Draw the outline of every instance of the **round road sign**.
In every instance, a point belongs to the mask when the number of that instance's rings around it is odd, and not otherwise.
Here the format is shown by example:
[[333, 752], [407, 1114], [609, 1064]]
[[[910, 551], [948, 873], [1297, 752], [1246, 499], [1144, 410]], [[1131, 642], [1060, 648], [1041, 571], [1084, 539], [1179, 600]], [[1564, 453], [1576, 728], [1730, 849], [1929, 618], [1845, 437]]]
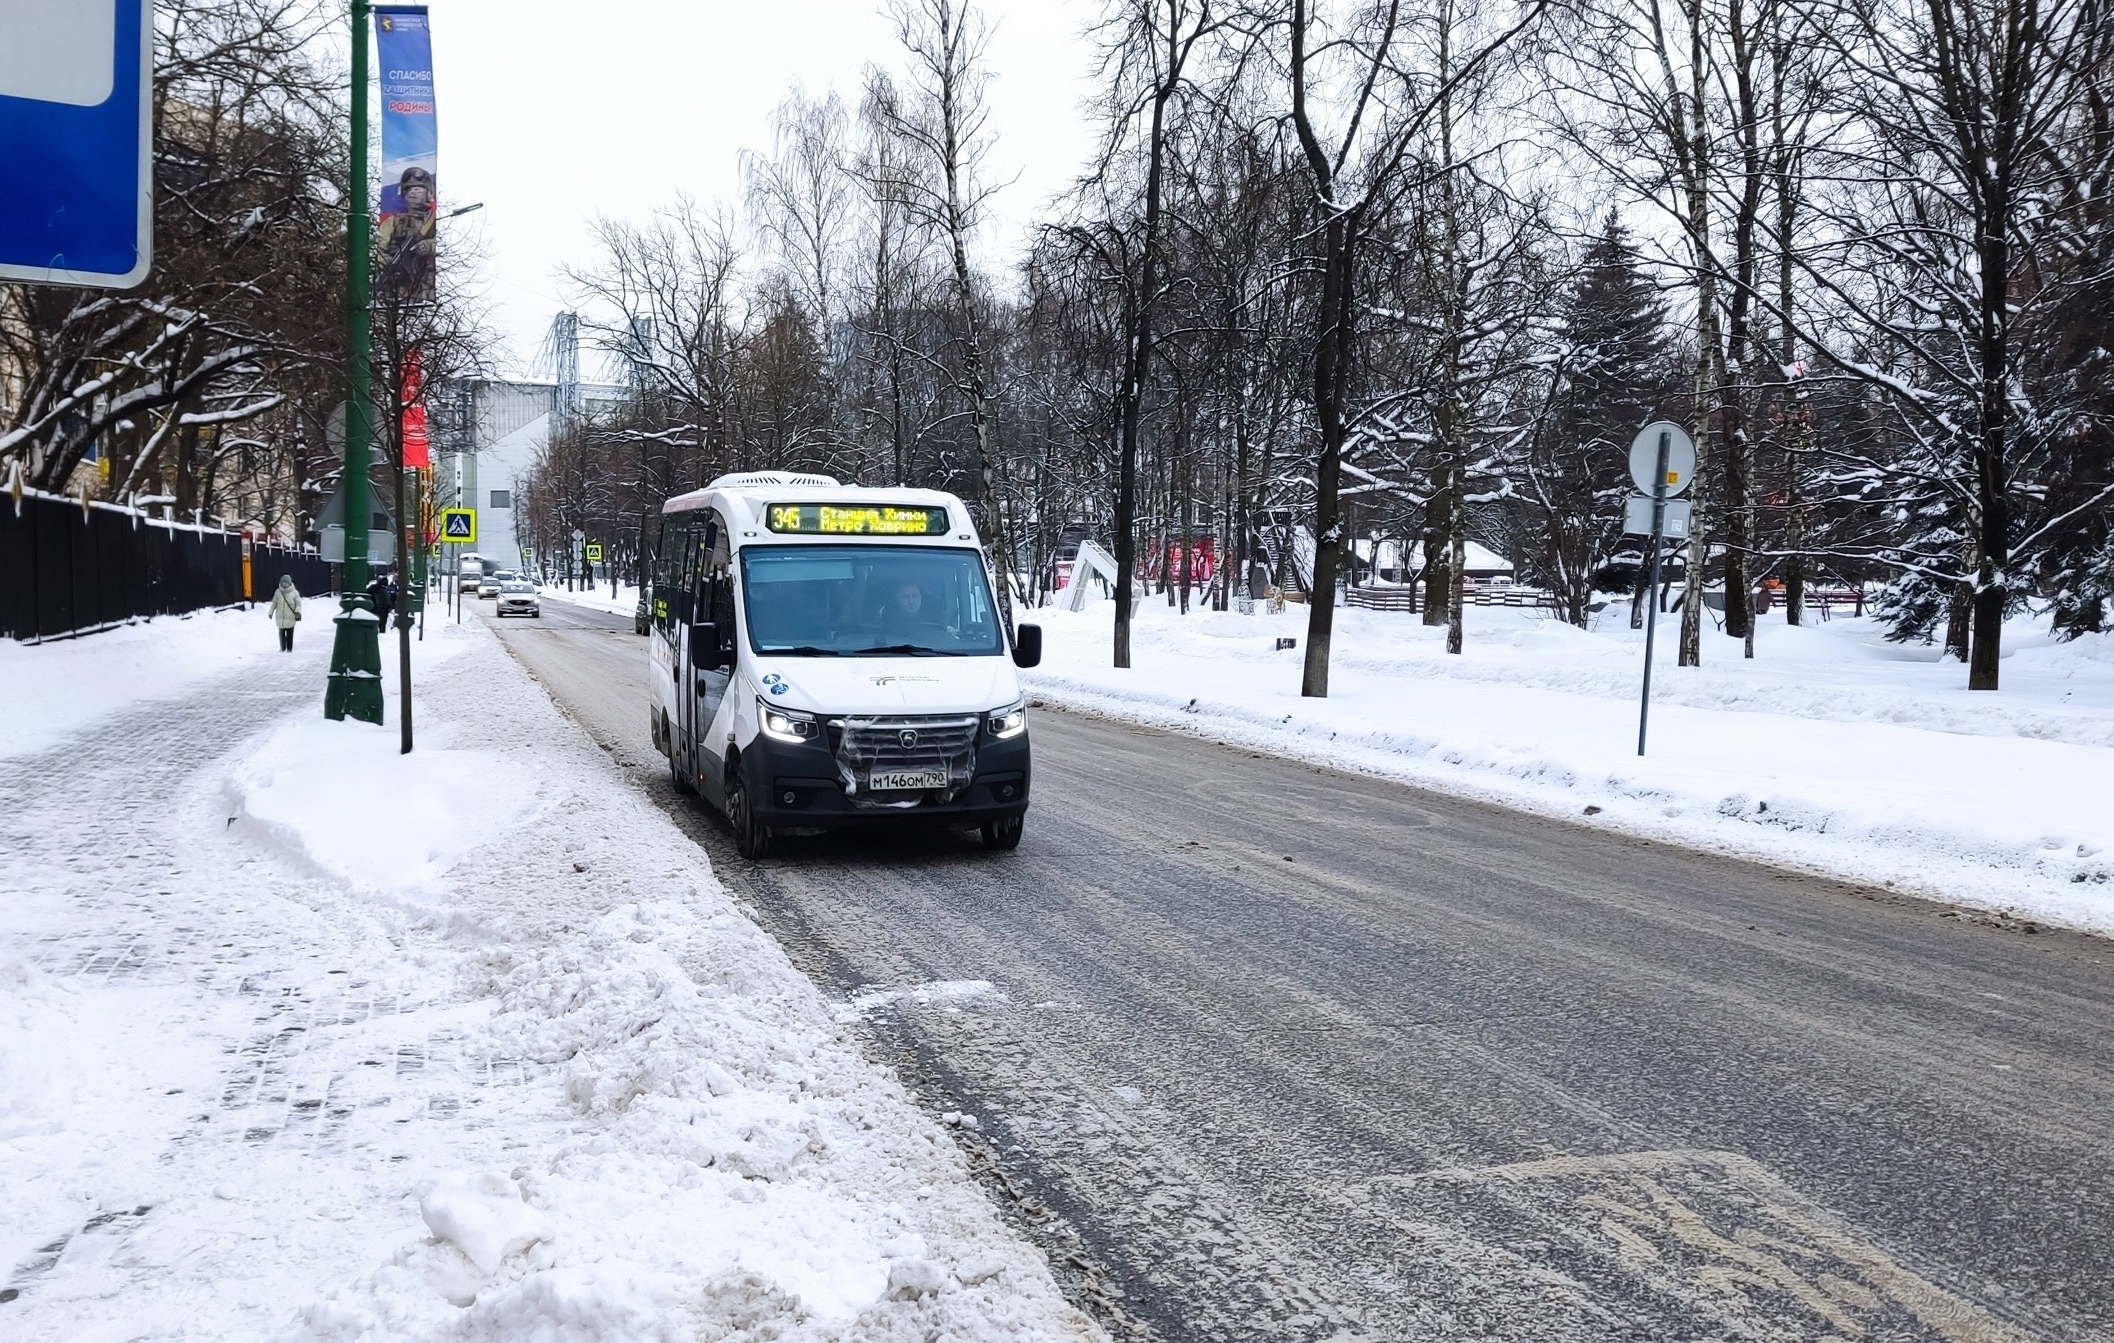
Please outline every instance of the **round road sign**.
[[1659, 421], [1646, 425], [1634, 438], [1629, 455], [1630, 474], [1637, 489], [1648, 496], [1655, 490], [1661, 435], [1667, 436], [1665, 492], [1668, 497], [1678, 496], [1690, 486], [1696, 463], [1695, 443], [1681, 426], [1670, 421]]

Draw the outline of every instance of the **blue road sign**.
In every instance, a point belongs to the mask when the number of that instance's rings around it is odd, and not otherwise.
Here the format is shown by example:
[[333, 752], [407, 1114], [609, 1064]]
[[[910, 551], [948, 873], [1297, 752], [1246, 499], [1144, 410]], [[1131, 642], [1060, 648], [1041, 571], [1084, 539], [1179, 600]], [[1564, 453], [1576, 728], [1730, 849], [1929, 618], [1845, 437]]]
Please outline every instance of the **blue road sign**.
[[151, 102], [152, 0], [0, 0], [0, 180], [0, 279], [123, 288], [145, 279], [151, 259]]

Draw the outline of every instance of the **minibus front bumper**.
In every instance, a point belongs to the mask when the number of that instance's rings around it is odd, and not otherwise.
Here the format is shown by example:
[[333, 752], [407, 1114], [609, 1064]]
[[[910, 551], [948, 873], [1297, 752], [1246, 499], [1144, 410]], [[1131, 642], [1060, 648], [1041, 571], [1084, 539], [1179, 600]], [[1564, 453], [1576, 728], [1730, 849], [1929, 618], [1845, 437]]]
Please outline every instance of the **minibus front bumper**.
[[1031, 772], [1028, 732], [1001, 739], [979, 730], [965, 784], [910, 796], [869, 796], [845, 782], [846, 765], [828, 741], [787, 742], [761, 733], [743, 750], [739, 761], [753, 812], [760, 821], [775, 828], [831, 828], [922, 821], [967, 825], [1019, 816], [1027, 811]]

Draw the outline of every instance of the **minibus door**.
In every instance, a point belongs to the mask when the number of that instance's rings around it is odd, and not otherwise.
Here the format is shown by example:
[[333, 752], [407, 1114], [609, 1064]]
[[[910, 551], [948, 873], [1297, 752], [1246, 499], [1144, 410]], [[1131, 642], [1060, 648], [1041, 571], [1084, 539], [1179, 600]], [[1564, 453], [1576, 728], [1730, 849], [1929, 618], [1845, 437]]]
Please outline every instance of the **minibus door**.
[[710, 623], [718, 640], [717, 656], [702, 660], [695, 673], [694, 697], [700, 790], [711, 801], [723, 805], [727, 727], [718, 722], [736, 663], [734, 575], [722, 546], [714, 551], [714, 562], [701, 593], [700, 618]]
[[675, 683], [673, 696], [672, 757], [687, 786], [700, 786], [705, 772], [698, 745], [708, 722], [700, 716], [699, 667], [711, 659], [700, 656], [696, 625], [707, 620], [705, 594], [715, 546], [721, 539], [715, 515], [698, 516], [687, 528], [674, 601], [675, 644], [671, 660]]

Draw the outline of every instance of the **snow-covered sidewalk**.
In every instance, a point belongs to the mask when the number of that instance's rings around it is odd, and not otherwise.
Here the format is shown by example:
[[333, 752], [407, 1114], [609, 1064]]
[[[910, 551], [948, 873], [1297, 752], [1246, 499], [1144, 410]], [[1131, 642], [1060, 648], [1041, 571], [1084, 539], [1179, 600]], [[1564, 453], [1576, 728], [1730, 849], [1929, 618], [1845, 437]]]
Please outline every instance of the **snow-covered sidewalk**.
[[[0, 758], [53, 746], [84, 727], [143, 702], [184, 696], [205, 681], [279, 655], [276, 632], [264, 603], [252, 607], [205, 611], [138, 621], [111, 630], [33, 645], [0, 637]], [[307, 599], [296, 641], [310, 646], [330, 643], [338, 603], [328, 595]]]
[[[51, 746], [0, 760], [0, 1180], [0, 1331], [9, 1339], [688, 1340], [693, 1339], [1056, 1340], [1099, 1336], [1059, 1295], [1038, 1255], [1003, 1228], [947, 1134], [862, 1054], [833, 1009], [717, 885], [697, 848], [601, 756], [481, 627], [436, 625], [420, 649], [420, 750], [396, 756], [394, 731], [320, 719], [326, 639], [202, 682], [183, 697], [112, 710]], [[0, 715], [21, 707], [13, 682], [0, 688]]]
[[[1464, 655], [1444, 654], [1443, 633], [1406, 614], [1338, 610], [1328, 699], [1299, 696], [1307, 613], [1178, 615], [1153, 599], [1140, 607], [1130, 671], [1109, 668], [1110, 602], [1076, 615], [1045, 609], [1046, 663], [1024, 679], [1049, 701], [1402, 779], [1557, 817], [2114, 934], [2114, 636], [2057, 645], [2022, 621], [2009, 630], [2003, 692], [1968, 693], [1962, 667], [1939, 662], [1935, 650], [1887, 644], [1869, 618], [1792, 629], [1775, 616], [1763, 624], [1756, 661], [1741, 660], [1738, 642], [1707, 633], [1703, 668], [1675, 667], [1676, 618], [1660, 627], [1648, 757], [1635, 756], [1642, 641], [1618, 607], [1591, 633], [1522, 609], [1471, 608]], [[1276, 650], [1278, 637], [1298, 639], [1298, 649]]]

